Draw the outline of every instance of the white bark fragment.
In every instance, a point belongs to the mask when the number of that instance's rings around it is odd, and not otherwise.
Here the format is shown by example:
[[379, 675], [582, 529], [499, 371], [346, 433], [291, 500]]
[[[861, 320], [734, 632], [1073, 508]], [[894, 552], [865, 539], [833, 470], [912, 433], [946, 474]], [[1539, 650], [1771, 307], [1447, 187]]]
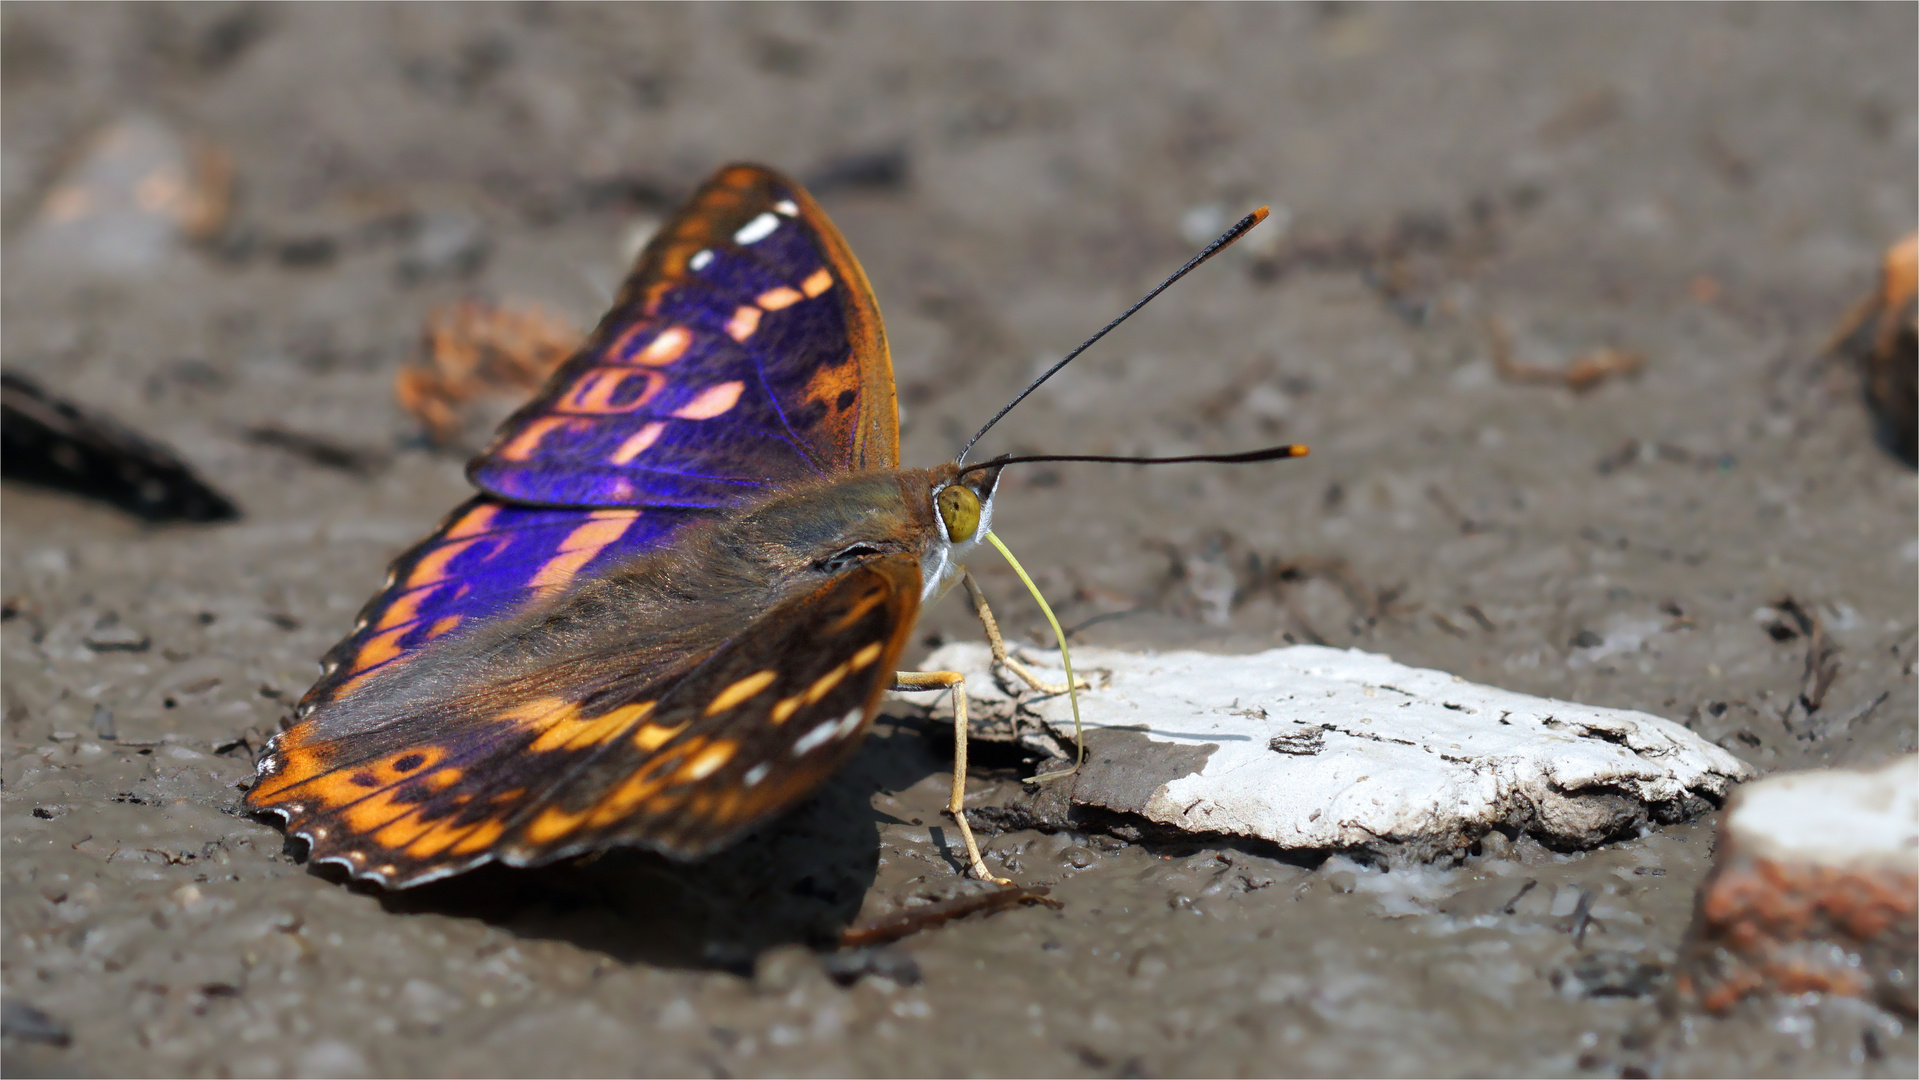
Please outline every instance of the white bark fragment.
[[[1636, 822], [1678, 820], [1722, 799], [1734, 782], [1752, 775], [1751, 767], [1678, 724], [1641, 712], [1595, 707], [1513, 693], [1355, 650], [1297, 646], [1242, 656], [1075, 649], [1075, 667], [1096, 683], [1080, 697], [1090, 755], [1071, 796], [1074, 804], [1130, 813], [1178, 830], [1259, 838], [1290, 848], [1318, 849], [1409, 845], [1435, 856], [1458, 850], [1497, 826], [1517, 827], [1560, 846], [1591, 847]], [[975, 712], [1020, 726], [1041, 725], [1069, 746], [1074, 724], [1066, 695], [1040, 696], [992, 673], [990, 653], [983, 644], [955, 643], [935, 651], [926, 667], [964, 672]]]

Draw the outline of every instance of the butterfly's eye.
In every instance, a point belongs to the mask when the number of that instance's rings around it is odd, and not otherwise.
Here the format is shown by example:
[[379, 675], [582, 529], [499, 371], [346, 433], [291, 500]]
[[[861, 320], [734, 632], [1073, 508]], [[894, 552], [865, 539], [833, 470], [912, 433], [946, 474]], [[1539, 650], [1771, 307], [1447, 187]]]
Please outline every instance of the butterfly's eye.
[[972, 490], [964, 485], [955, 483], [946, 487], [936, 496], [936, 504], [950, 540], [957, 543], [971, 540], [977, 531], [981, 516], [981, 506], [978, 498]]

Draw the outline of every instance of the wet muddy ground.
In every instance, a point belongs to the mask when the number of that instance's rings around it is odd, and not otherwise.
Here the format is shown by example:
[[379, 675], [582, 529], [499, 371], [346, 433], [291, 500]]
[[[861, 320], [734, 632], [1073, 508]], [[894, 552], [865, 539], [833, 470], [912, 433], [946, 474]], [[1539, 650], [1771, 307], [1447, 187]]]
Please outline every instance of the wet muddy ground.
[[[466, 494], [459, 454], [429, 449], [390, 393], [431, 306], [467, 295], [543, 303], [585, 326], [606, 306], [632, 240], [722, 161], [757, 158], [810, 180], [873, 278], [895, 349], [907, 463], [938, 461], [1012, 392], [1245, 209], [1271, 202], [1275, 219], [1092, 352], [995, 432], [993, 450], [1177, 453], [1304, 440], [1314, 455], [1278, 466], [1034, 470], [1007, 478], [995, 523], [1086, 643], [1249, 652], [1291, 640], [1354, 646], [1516, 690], [1669, 716], [1766, 770], [1871, 762], [1914, 748], [1918, 497], [1912, 470], [1879, 445], [1853, 375], [1816, 354], [1919, 201], [1913, 7], [562, 7], [4, 7], [4, 364], [168, 440], [246, 510], [235, 525], [151, 527], [70, 497], [9, 484], [3, 514], [5, 1068], [9, 1075], [1190, 1074], [1912, 1075], [1919, 1057], [1909, 1023], [1845, 1001], [1748, 1008], [1727, 1019], [1663, 1015], [1657, 1004], [1711, 850], [1711, 819], [1573, 854], [1499, 836], [1458, 867], [1391, 866], [1212, 842], [1132, 845], [1107, 834], [1004, 832], [988, 861], [1064, 902], [969, 919], [867, 952], [814, 949], [852, 920], [963, 889], [941, 806], [948, 746], [903, 702], [820, 799], [734, 850], [692, 868], [625, 853], [537, 874], [490, 871], [391, 897], [309, 873], [272, 827], [237, 814], [239, 782], [393, 557]], [[136, 110], [227, 148], [241, 196], [219, 242], [109, 276], [31, 247], [40, 199], [79, 137]], [[1559, 368], [1601, 347], [1642, 354], [1644, 369], [1582, 393], [1502, 378], [1502, 362]], [[1042, 642], [1040, 617], [999, 566], [982, 575], [1015, 637]], [[1010, 801], [1024, 762], [987, 758], [972, 804]], [[952, 600], [923, 621], [927, 641], [978, 633]], [[263, 424], [357, 452], [344, 459], [248, 436]], [[408, 216], [443, 224], [437, 246], [379, 224]]]

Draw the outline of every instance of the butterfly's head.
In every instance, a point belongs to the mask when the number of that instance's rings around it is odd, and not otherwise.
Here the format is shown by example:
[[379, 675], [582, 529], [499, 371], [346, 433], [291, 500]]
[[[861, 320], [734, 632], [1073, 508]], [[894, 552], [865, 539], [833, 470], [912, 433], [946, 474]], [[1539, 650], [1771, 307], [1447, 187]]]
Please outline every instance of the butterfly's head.
[[984, 539], [991, 528], [993, 497], [1000, 469], [979, 467], [962, 474], [956, 465], [932, 470], [929, 488], [934, 529], [922, 554], [922, 574], [925, 585], [924, 600], [929, 603], [944, 593], [957, 579], [959, 566]]

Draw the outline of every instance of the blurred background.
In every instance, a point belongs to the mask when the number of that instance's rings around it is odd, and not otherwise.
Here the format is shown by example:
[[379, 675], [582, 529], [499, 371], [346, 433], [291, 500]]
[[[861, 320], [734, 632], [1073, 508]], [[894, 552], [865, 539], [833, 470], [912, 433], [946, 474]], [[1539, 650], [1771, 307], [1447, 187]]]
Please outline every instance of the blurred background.
[[[276, 724], [394, 557], [467, 494], [461, 464], [528, 383], [503, 366], [448, 369], [447, 356], [556, 357], [599, 317], [644, 238], [716, 166], [755, 159], [809, 183], [866, 267], [888, 321], [909, 465], [942, 461], [1002, 402], [1241, 214], [1270, 203], [1273, 218], [1080, 360], [997, 428], [984, 450], [1163, 454], [1306, 441], [1311, 458], [1272, 466], [1034, 470], [1009, 478], [995, 523], [1085, 642], [1248, 651], [1294, 641], [1356, 646], [1517, 690], [1647, 710], [1686, 724], [1762, 768], [1875, 761], [1913, 746], [1917, 497], [1894, 420], [1875, 419], [1858, 365], [1829, 347], [1919, 214], [1919, 20], [1912, 5], [589, 5], [14, 4], [0, 8], [0, 215], [5, 368], [163, 441], [241, 509], [238, 524], [158, 528], [39, 488], [7, 487], [8, 720], [83, 731], [100, 703], [134, 726], [212, 742]], [[1546, 1068], [1517, 1033], [1455, 1045], [1456, 1058], [1368, 1059], [1381, 1071]], [[1044, 642], [1039, 615], [997, 567], [986, 580], [1015, 635]], [[976, 633], [956, 605], [927, 615], [927, 641]], [[1273, 1061], [1256, 1038], [1214, 1062]], [[167, 651], [98, 649], [81, 643], [146, 638]]]

